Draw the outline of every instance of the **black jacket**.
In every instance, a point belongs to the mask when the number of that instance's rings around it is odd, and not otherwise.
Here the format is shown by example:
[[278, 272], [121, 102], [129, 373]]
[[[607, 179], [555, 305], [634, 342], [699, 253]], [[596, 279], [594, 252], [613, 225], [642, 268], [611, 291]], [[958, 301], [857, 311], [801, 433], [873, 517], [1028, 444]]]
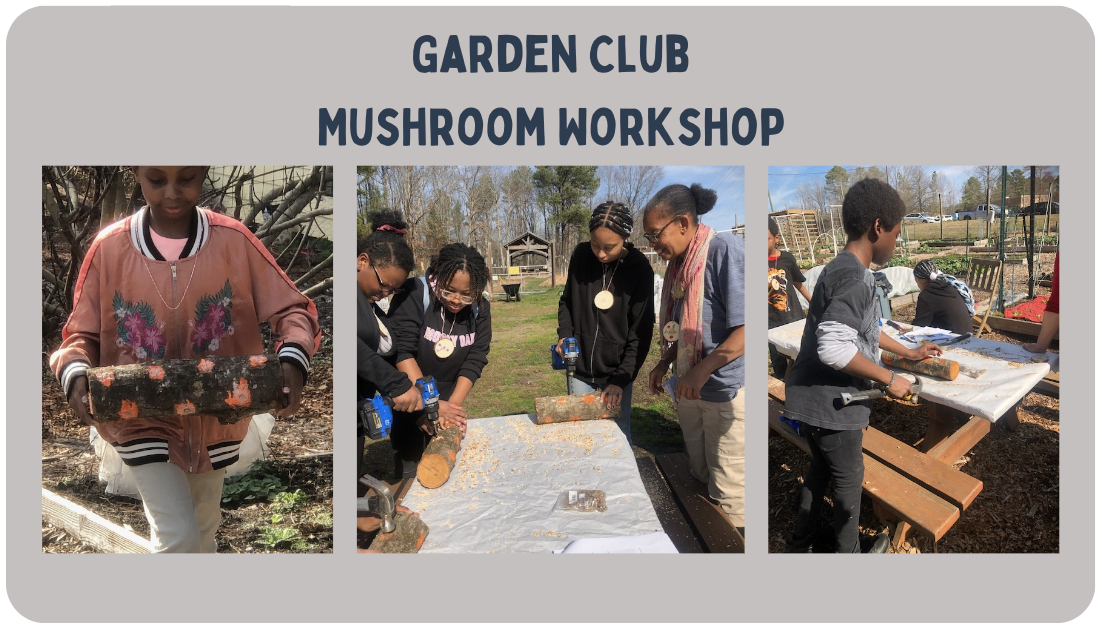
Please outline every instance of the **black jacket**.
[[972, 320], [963, 297], [952, 285], [941, 279], [934, 279], [919, 295], [917, 303], [915, 316], [912, 322], [913, 326], [929, 326], [951, 331], [958, 334], [970, 333], [972, 329]]
[[413, 385], [406, 375], [395, 368], [393, 350], [389, 357], [382, 357], [377, 351], [380, 341], [379, 323], [376, 316], [382, 319], [394, 339], [393, 329], [388, 323], [387, 317], [357, 288], [357, 395], [360, 399], [373, 397], [376, 392], [392, 396], [402, 395]]
[[[454, 315], [447, 311], [430, 290], [428, 311], [424, 304], [425, 288], [420, 278], [410, 278], [403, 286], [403, 292], [397, 296], [390, 310], [391, 332], [395, 339], [397, 363], [414, 358], [422, 372], [435, 378], [440, 395], [446, 400], [450, 397], [459, 377], [467, 377], [473, 383], [477, 381], [486, 363], [492, 337], [489, 301], [480, 298], [477, 318], [471, 305]], [[449, 336], [455, 344], [454, 352], [447, 358], [438, 358], [433, 349], [441, 335]]]
[[[634, 381], [650, 349], [655, 319], [653, 270], [647, 258], [630, 244], [626, 244], [628, 251], [616, 269], [616, 264], [603, 265], [593, 253], [589, 241], [577, 246], [571, 257], [565, 287], [559, 303], [558, 338], [573, 337], [578, 340], [580, 349], [577, 367], [577, 376], [588, 381], [609, 383], [623, 388]], [[608, 310], [598, 310], [593, 300], [608, 282], [615, 301]]]

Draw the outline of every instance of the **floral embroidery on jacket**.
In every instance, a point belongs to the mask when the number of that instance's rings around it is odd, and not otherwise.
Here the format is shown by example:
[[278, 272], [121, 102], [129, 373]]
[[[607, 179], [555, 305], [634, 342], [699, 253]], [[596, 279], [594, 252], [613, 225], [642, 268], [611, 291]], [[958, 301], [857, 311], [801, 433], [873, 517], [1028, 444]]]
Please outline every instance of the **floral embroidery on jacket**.
[[201, 297], [196, 304], [194, 320], [189, 320], [188, 324], [193, 330], [190, 338], [195, 353], [201, 353], [205, 351], [216, 351], [219, 347], [220, 341], [224, 336], [233, 335], [234, 329], [231, 323], [232, 290], [228, 280], [218, 293]]
[[164, 322], [156, 322], [152, 308], [148, 303], [141, 301], [135, 304], [124, 300], [117, 290], [112, 299], [112, 308], [117, 324], [118, 337], [115, 343], [121, 347], [130, 347], [139, 360], [163, 358], [165, 351]]

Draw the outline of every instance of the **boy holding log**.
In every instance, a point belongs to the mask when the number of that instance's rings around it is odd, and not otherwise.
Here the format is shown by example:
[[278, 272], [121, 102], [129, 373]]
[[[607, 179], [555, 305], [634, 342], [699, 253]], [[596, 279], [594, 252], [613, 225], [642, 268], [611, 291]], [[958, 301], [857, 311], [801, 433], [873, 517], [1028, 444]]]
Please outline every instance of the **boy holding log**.
[[150, 363], [150, 377], [156, 368], [167, 389], [173, 377], [160, 367], [163, 360], [196, 358], [198, 371], [204, 371], [203, 358], [219, 356], [251, 356], [265, 353], [259, 323], [267, 320], [280, 339], [277, 346], [282, 378], [279, 416], [297, 412], [309, 363], [321, 339], [315, 304], [297, 290], [266, 248], [243, 224], [227, 216], [196, 206], [208, 168], [196, 166], [135, 167], [134, 172], [147, 206], [100, 231], [86, 253], [74, 290], [73, 310], [63, 330], [61, 348], [51, 356], [50, 364], [79, 420], [96, 428], [130, 466], [144, 505], [155, 552], [215, 552], [215, 535], [219, 524], [224, 468], [237, 461], [240, 444], [248, 432], [249, 416], [229, 422], [198, 412], [203, 402], [179, 402], [180, 415], [146, 418], [122, 414], [120, 421], [95, 420], [90, 412], [87, 372], [93, 367]]
[[911, 394], [911, 383], [877, 363], [879, 349], [889, 350], [905, 358], [917, 360], [942, 353], [938, 345], [928, 344], [909, 350], [881, 331], [874, 298], [874, 285], [870, 264], [882, 265], [891, 259], [906, 207], [897, 192], [885, 182], [869, 178], [859, 182], [848, 191], [843, 201], [843, 225], [848, 237], [844, 251], [825, 266], [818, 279], [809, 307], [799, 353], [786, 378], [786, 418], [800, 422], [800, 433], [807, 439], [813, 455], [800, 492], [798, 514], [789, 542], [792, 552], [810, 552], [827, 484], [834, 477], [834, 530], [837, 553], [887, 552], [888, 535], [882, 534], [863, 548], [857, 536], [864, 471], [861, 439], [872, 409], [868, 402], [856, 402], [843, 407], [840, 393], [866, 390], [876, 383], [892, 397], [903, 398]]

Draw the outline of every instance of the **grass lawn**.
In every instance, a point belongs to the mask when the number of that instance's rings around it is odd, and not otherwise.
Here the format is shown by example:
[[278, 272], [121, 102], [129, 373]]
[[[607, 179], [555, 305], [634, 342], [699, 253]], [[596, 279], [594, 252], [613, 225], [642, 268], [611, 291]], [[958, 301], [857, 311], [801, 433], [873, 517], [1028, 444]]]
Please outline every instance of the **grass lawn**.
[[[943, 223], [923, 223], [907, 221], [905, 227], [906, 239], [923, 241], [945, 239], [963, 240], [966, 236], [971, 240], [982, 239], [986, 236], [992, 238], [998, 238], [1000, 228], [998, 223], [987, 225], [983, 221], [973, 220], [968, 221], [960, 220], [953, 220]], [[1014, 234], [1023, 235], [1022, 219], [1018, 217], [1008, 218], [1007, 223], [1008, 238]], [[1059, 215], [1051, 215], [1049, 218], [1048, 233], [1059, 232]], [[1046, 218], [1042, 215], [1034, 218], [1035, 224], [1035, 233], [1039, 241]], [[1028, 227], [1028, 217], [1025, 225]]]
[[[529, 279], [525, 284], [521, 302], [491, 301], [493, 337], [486, 367], [464, 404], [469, 417], [476, 418], [533, 413], [535, 397], [565, 394], [565, 372], [552, 370], [550, 364], [550, 348], [557, 340], [557, 311], [561, 287], [540, 287], [541, 279]], [[658, 360], [657, 329], [650, 352], [634, 384], [632, 414], [632, 437], [636, 456], [683, 451], [684, 445], [674, 407], [666, 394], [652, 395], [648, 391], [647, 376]], [[391, 468], [388, 439], [368, 446], [368, 471], [375, 475], [389, 476]]]
[[[550, 346], [557, 342], [557, 311], [561, 288], [539, 287], [537, 278], [526, 283], [521, 301], [515, 302], [493, 301], [491, 306], [493, 337], [487, 366], [464, 405], [470, 417], [475, 418], [534, 412], [534, 398], [565, 393], [565, 372], [550, 369]], [[658, 360], [657, 330], [648, 357], [634, 385], [632, 415], [632, 434], [637, 454], [677, 452], [684, 447], [673, 404], [665, 394], [653, 395], [648, 391], [647, 376]]]

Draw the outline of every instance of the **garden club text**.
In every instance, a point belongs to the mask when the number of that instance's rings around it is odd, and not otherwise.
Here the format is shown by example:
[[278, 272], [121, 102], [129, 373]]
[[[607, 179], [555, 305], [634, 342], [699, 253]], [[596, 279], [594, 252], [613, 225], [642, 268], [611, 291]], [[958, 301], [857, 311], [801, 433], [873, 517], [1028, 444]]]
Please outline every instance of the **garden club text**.
[[[342, 108], [321, 107], [318, 121], [319, 145], [326, 146], [332, 136], [338, 145], [368, 145], [374, 140], [382, 146], [411, 146], [415, 137], [417, 146], [453, 146], [456, 140], [471, 147], [485, 139], [498, 146], [513, 142], [522, 147], [530, 137], [538, 147], [546, 144], [546, 120], [544, 107], [491, 108], [488, 115], [478, 108]], [[693, 147], [702, 141], [705, 146], [735, 144], [746, 146], [760, 136], [763, 147], [784, 128], [784, 118], [780, 108], [685, 108], [671, 118], [673, 107], [619, 108], [558, 108], [557, 144], [585, 146], [589, 140], [598, 145], [648, 146], [680, 144]], [[526, 35], [523, 41], [516, 35], [498, 35], [496, 45], [489, 36], [471, 35], [465, 43], [456, 35], [451, 35], [440, 53], [435, 36], [421, 35], [413, 45], [413, 68], [422, 74], [577, 72], [578, 58], [575, 36]], [[589, 62], [597, 73], [635, 73], [639, 67], [645, 73], [685, 73], [689, 69], [688, 40], [683, 35], [656, 35], [651, 44], [645, 35], [639, 36], [638, 57], [633, 57], [627, 36], [619, 35], [615, 41], [608, 35], [597, 36], [589, 46]]]

